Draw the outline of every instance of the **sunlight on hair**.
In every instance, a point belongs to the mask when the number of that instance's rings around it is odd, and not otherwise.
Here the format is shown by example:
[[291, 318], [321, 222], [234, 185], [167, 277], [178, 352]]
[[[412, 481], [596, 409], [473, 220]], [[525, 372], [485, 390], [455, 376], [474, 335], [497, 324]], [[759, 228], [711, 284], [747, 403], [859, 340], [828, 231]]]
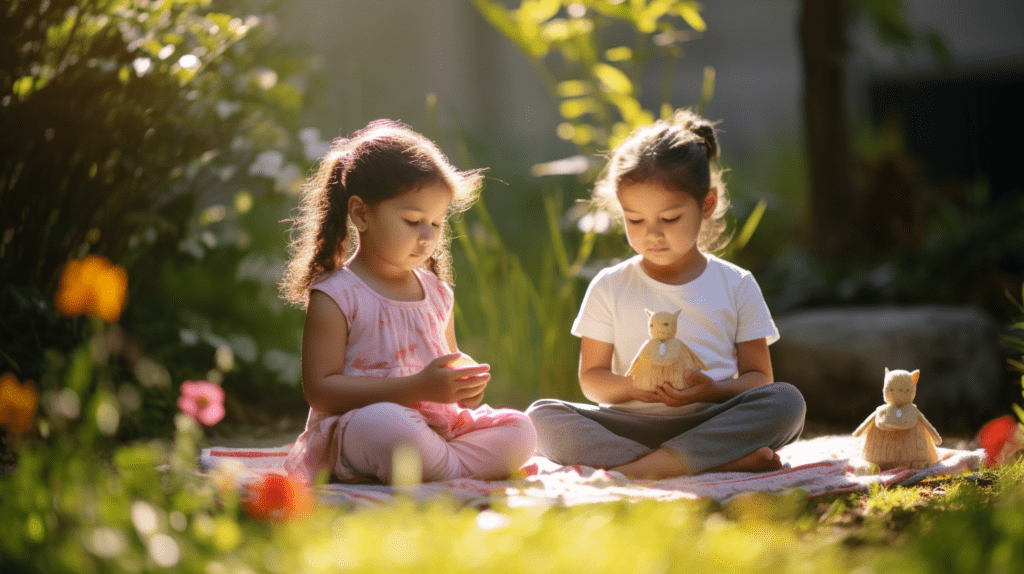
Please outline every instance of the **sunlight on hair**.
[[608, 211], [600, 210], [593, 213], [587, 213], [582, 216], [577, 223], [578, 229], [582, 232], [587, 233], [592, 231], [598, 233], [605, 233], [610, 229], [612, 221], [612, 216]]

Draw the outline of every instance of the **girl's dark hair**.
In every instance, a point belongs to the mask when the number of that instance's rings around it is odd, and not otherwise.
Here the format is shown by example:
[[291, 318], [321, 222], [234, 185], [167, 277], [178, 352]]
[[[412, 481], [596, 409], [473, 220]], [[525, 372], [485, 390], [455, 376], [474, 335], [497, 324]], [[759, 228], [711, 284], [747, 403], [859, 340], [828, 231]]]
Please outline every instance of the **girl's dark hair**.
[[[357, 196], [370, 206], [428, 185], [442, 184], [453, 193], [448, 215], [466, 210], [475, 199], [483, 178], [481, 170], [463, 172], [453, 167], [438, 147], [430, 140], [404, 124], [390, 120], [376, 120], [347, 138], [337, 138], [321, 161], [315, 175], [304, 185], [297, 215], [292, 221], [289, 261], [281, 285], [282, 297], [303, 307], [308, 303], [308, 288], [345, 262], [358, 249], [358, 234], [348, 215], [349, 197]], [[452, 282], [449, 227], [445, 224], [433, 253], [423, 266], [448, 284]]]
[[703, 222], [698, 243], [700, 250], [712, 252], [722, 250], [732, 238], [725, 233], [726, 225], [724, 218], [729, 208], [729, 199], [721, 177], [721, 172], [715, 165], [720, 152], [713, 123], [687, 109], [676, 111], [671, 117], [637, 129], [612, 151], [607, 164], [595, 186], [593, 198], [595, 204], [613, 213], [622, 214], [617, 194], [622, 184], [657, 183], [667, 188], [691, 195], [702, 206], [709, 193], [717, 194], [716, 208]]

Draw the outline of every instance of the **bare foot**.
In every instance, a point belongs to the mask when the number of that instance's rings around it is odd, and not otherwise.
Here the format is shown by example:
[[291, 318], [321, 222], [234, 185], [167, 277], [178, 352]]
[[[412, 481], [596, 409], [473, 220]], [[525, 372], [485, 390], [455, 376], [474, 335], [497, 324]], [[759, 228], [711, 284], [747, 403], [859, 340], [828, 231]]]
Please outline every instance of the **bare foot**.
[[665, 449], [658, 449], [632, 462], [608, 469], [619, 472], [631, 479], [641, 479], [656, 480], [684, 475], [687, 471], [677, 457]]
[[705, 471], [703, 472], [766, 472], [782, 469], [782, 464], [779, 455], [768, 447], [763, 447], [751, 453], [733, 461]]

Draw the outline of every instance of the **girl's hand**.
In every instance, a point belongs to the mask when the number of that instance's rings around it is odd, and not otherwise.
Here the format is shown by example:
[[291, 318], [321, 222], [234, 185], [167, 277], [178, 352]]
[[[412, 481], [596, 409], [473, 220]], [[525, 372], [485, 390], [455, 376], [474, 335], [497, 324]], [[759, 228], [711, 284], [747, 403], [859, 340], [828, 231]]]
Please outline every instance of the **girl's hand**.
[[482, 400], [483, 391], [489, 380], [489, 364], [476, 364], [451, 368], [451, 365], [464, 356], [460, 352], [439, 357], [430, 362], [418, 375], [426, 400], [441, 403], [458, 403], [464, 401], [470, 402], [475, 399]]
[[632, 387], [629, 393], [629, 399], [649, 403], [664, 402], [660, 394], [656, 391], [648, 391]]
[[[459, 370], [468, 366], [475, 366], [480, 364], [466, 354], [462, 354], [459, 358], [449, 364], [448, 367], [452, 369]], [[477, 407], [483, 402], [484, 393], [482, 390], [479, 394], [469, 398], [458, 401], [458, 405], [463, 408], [473, 409]]]
[[679, 391], [666, 382], [655, 390], [659, 397], [659, 401], [669, 406], [677, 407], [700, 402], [711, 402], [717, 394], [716, 382], [703, 372], [696, 370], [686, 370], [685, 378], [689, 386]]

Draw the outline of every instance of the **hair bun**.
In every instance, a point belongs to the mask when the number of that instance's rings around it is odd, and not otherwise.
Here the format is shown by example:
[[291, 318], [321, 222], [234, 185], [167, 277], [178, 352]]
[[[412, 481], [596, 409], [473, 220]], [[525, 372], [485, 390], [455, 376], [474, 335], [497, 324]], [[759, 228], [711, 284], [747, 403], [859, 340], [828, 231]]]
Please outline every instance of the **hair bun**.
[[699, 140], [697, 143], [704, 149], [708, 161], [714, 161], [719, 155], [719, 149], [716, 132], [713, 123], [696, 114], [688, 109], [678, 110], [672, 119], [672, 123], [689, 132], [697, 136]]

